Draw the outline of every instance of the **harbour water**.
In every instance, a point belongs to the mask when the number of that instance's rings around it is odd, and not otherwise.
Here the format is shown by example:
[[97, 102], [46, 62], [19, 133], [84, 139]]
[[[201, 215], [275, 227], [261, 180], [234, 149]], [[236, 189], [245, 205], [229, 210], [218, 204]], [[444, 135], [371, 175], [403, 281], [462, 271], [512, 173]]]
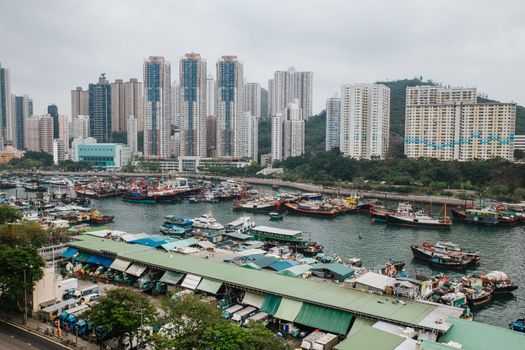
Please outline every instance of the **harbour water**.
[[[405, 270], [412, 276], [417, 272], [425, 274], [444, 272], [451, 277], [459, 277], [462, 273], [446, 270], [432, 269], [425, 264], [412, 259], [410, 244], [423, 241], [451, 241], [459, 244], [463, 247], [474, 248], [480, 251], [482, 257], [481, 264], [474, 270], [483, 273], [493, 270], [505, 271], [519, 286], [512, 297], [498, 298], [482, 309], [475, 312], [475, 320], [504, 327], [516, 319], [525, 316], [525, 275], [524, 271], [525, 253], [525, 227], [521, 226], [509, 228], [489, 228], [457, 223], [448, 231], [402, 228], [391, 227], [383, 224], [372, 224], [368, 214], [360, 213], [341, 216], [331, 220], [317, 218], [286, 215], [283, 221], [270, 222], [267, 215], [247, 213], [256, 220], [257, 225], [267, 225], [285, 228], [302, 230], [305, 236], [325, 246], [325, 252], [335, 253], [344, 258], [358, 257], [362, 259], [364, 266], [371, 268], [379, 268], [389, 260], [404, 260], [406, 264]], [[159, 229], [165, 215], [178, 214], [192, 218], [209, 212], [220, 222], [225, 224], [239, 217], [243, 213], [232, 211], [230, 202], [192, 204], [186, 201], [175, 204], [151, 204], [127, 203], [118, 198], [101, 199], [93, 201], [93, 206], [102, 210], [104, 214], [116, 216], [114, 222], [106, 226], [132, 233], [142, 232], [160, 234]]]

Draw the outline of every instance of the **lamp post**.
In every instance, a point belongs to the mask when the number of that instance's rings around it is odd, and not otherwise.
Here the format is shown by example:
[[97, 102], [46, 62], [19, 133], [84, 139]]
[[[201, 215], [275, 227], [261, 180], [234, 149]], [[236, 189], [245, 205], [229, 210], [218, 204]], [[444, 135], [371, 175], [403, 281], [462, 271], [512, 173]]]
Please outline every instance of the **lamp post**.
[[33, 267], [30, 265], [25, 265], [23, 270], [24, 286], [24, 309], [23, 324], [26, 325], [27, 323], [27, 284], [26, 269], [30, 269]]

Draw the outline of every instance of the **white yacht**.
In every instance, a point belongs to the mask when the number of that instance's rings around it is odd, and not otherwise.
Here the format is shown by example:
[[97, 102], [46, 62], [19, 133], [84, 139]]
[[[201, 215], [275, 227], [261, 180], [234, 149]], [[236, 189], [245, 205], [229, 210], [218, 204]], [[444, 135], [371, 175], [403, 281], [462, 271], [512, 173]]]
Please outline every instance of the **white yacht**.
[[200, 217], [194, 218], [193, 221], [193, 228], [205, 229], [214, 230], [220, 230], [224, 229], [224, 226], [216, 221], [216, 219], [209, 213], [207, 214], [204, 214]]

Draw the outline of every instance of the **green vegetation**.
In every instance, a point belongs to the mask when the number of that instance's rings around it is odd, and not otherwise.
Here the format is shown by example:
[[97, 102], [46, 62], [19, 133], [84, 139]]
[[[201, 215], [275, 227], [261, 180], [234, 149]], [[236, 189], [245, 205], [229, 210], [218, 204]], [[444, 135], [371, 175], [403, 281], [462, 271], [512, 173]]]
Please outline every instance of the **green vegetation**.
[[258, 146], [259, 154], [267, 154], [271, 152], [271, 118], [261, 118], [259, 124]]
[[152, 337], [154, 348], [159, 350], [176, 349], [252, 350], [274, 350], [285, 349], [284, 345], [270, 330], [259, 324], [245, 328], [221, 318], [219, 309], [213, 304], [207, 302], [195, 296], [190, 296], [181, 301], [174, 301], [168, 298], [164, 302], [164, 308], [165, 315], [162, 319], [162, 323], [173, 325], [163, 334], [158, 333]]
[[154, 323], [156, 316], [156, 310], [144, 295], [140, 294], [133, 290], [122, 288], [109, 290], [106, 295], [100, 298], [97, 303], [88, 310], [83, 316], [92, 323], [96, 325], [102, 325], [109, 330], [110, 336], [118, 339], [119, 348], [121, 348], [122, 341], [126, 335], [131, 337], [139, 335], [140, 326]]
[[49, 235], [36, 223], [12, 224], [21, 217], [19, 212], [7, 206], [0, 206], [0, 266], [2, 267], [0, 273], [0, 306], [4, 309], [9, 310], [24, 311], [24, 289], [30, 291], [37, 282], [43, 275], [44, 260], [37, 254], [37, 249], [41, 247], [49, 242]]
[[230, 167], [224, 168], [226, 167], [219, 167], [209, 168], [205, 173], [222, 176], [243, 177], [252, 177], [256, 175], [256, 173], [262, 169], [257, 163], [253, 162], [251, 164], [245, 167], [240, 168]]
[[292, 181], [311, 182], [330, 185], [336, 182], [351, 182], [363, 189], [372, 188], [373, 183], [380, 185], [383, 181], [389, 185], [398, 185], [389, 189], [397, 192], [418, 191], [427, 191], [431, 192], [449, 188], [467, 190], [474, 190], [497, 199], [512, 199], [517, 201], [525, 199], [523, 195], [525, 187], [525, 164], [519, 164], [500, 159], [494, 159], [483, 161], [462, 162], [452, 161], [439, 161], [435, 159], [420, 159], [392, 158], [384, 160], [358, 160], [344, 157], [337, 149], [326, 152], [309, 153], [302, 157], [293, 157], [275, 165], [285, 167], [284, 179]]
[[112, 137], [113, 143], [118, 143], [127, 144], [127, 132], [119, 132], [116, 131], [112, 132]]
[[26, 151], [22, 158], [15, 158], [11, 159], [7, 166], [8, 167], [18, 169], [35, 169], [40, 168], [49, 167], [53, 166], [53, 156], [50, 154], [44, 152], [40, 152]]

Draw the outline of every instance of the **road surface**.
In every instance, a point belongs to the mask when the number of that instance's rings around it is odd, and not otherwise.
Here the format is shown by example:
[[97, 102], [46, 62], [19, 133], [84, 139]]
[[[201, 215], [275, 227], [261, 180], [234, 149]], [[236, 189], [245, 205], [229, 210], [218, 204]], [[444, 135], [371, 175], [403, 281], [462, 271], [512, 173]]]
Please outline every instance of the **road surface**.
[[27, 331], [21, 327], [10, 324], [0, 319], [0, 349], [5, 350], [24, 350], [28, 349], [49, 350], [57, 350], [72, 349], [57, 343], [53, 342], [43, 337]]

